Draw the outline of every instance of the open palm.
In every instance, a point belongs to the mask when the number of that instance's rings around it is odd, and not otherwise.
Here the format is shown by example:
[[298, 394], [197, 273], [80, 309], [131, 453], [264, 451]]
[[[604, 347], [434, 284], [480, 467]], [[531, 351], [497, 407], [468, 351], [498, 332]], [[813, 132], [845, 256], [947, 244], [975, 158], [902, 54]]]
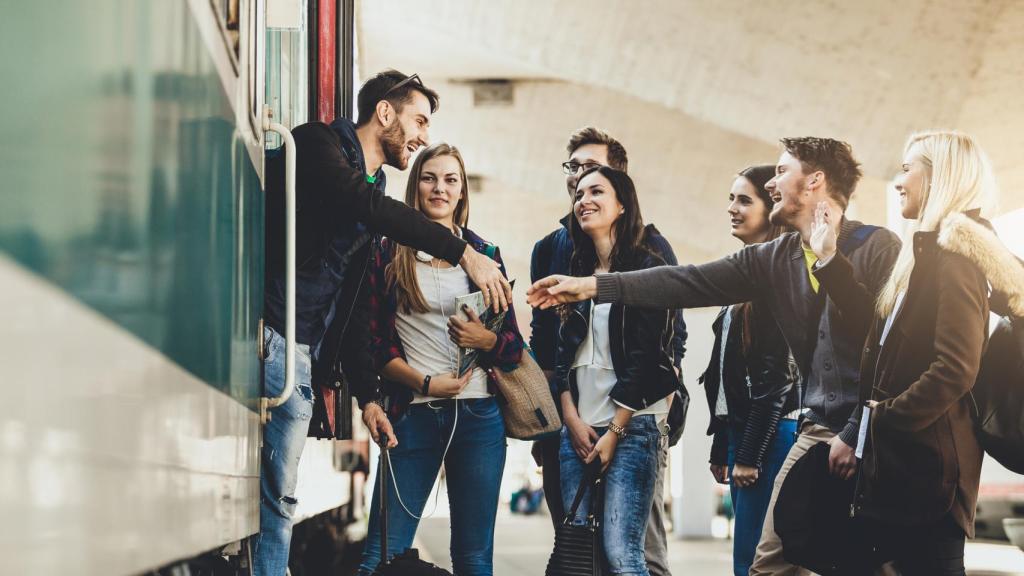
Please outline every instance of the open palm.
[[815, 216], [811, 227], [810, 246], [818, 260], [825, 260], [834, 255], [837, 249], [837, 230], [840, 220], [834, 216], [827, 202], [819, 202], [815, 210]]

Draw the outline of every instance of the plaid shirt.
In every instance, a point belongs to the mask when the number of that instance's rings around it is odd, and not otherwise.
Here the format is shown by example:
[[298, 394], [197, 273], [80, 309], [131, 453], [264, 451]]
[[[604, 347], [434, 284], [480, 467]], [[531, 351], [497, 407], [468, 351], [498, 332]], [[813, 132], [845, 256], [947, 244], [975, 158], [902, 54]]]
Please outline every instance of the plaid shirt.
[[[386, 364], [397, 358], [405, 359], [405, 353], [396, 326], [398, 307], [394, 291], [388, 290], [385, 272], [394, 255], [394, 245], [385, 239], [375, 246], [368, 274], [369, 292], [371, 351], [376, 369], [380, 372]], [[496, 389], [490, 371], [492, 367], [512, 367], [520, 362], [524, 347], [524, 342], [518, 328], [511, 303], [504, 319], [494, 348], [489, 351], [480, 351], [477, 357], [478, 366], [488, 371], [488, 390], [493, 393]], [[403, 413], [414, 398], [414, 393], [409, 387], [382, 379], [382, 391], [389, 416], [395, 418]], [[463, 228], [463, 237], [477, 252], [484, 253], [488, 243], [468, 229]], [[494, 256], [503, 274], [508, 277], [497, 249]], [[467, 294], [480, 290], [470, 279], [467, 288]]]

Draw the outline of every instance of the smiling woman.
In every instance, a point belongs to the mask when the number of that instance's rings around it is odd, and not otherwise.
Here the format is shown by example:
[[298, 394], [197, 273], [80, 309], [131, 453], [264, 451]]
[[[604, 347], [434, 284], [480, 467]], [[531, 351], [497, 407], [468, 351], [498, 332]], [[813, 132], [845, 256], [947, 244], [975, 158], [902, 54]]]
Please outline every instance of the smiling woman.
[[[658, 451], [663, 448], [671, 395], [681, 388], [672, 364], [670, 311], [662, 308], [648, 310], [587, 300], [566, 309], [559, 335], [556, 377], [565, 423], [560, 439], [559, 456], [561, 490], [564, 508], [569, 510], [593, 462], [600, 462], [604, 480], [603, 504], [584, 501], [572, 521], [583, 522], [596, 506], [603, 505], [603, 548], [613, 573], [649, 575], [644, 554], [645, 530], [659, 472]], [[588, 275], [597, 272], [636, 270], [663, 265], [664, 261], [651, 250], [634, 185], [627, 173], [602, 165], [581, 174], [576, 185], [570, 230], [574, 248], [570, 266], [575, 275]]]
[[[388, 549], [400, 551], [410, 546], [441, 464], [445, 465], [452, 519], [451, 552], [455, 573], [485, 575], [492, 574], [493, 537], [499, 489], [505, 460], [505, 429], [489, 372], [492, 367], [518, 364], [524, 347], [511, 306], [496, 332], [488, 329], [474, 314], [460, 315], [456, 308], [457, 298], [480, 290], [460, 267], [387, 240], [373, 254], [369, 278], [372, 296], [368, 304], [375, 366], [384, 380], [381, 390], [399, 443], [389, 455], [393, 490], [387, 490]], [[464, 162], [457, 148], [441, 142], [425, 149], [414, 161], [406, 190], [405, 202], [467, 242], [475, 252], [491, 255], [500, 267], [501, 261], [496, 248], [468, 229], [469, 197]], [[360, 574], [371, 574], [381, 558], [380, 485], [375, 490]], [[460, 349], [476, 349], [475, 361], [461, 376], [457, 360]]]

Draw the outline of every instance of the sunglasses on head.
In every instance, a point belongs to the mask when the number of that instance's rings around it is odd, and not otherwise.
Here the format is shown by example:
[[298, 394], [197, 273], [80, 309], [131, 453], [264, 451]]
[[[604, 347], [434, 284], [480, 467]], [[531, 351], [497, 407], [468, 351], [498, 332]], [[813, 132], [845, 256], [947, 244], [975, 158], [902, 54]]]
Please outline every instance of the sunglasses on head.
[[414, 74], [409, 76], [396, 84], [390, 88], [382, 95], [381, 100], [386, 99], [388, 95], [394, 92], [404, 86], [414, 81], [418, 86], [423, 87], [423, 84], [418, 74]]

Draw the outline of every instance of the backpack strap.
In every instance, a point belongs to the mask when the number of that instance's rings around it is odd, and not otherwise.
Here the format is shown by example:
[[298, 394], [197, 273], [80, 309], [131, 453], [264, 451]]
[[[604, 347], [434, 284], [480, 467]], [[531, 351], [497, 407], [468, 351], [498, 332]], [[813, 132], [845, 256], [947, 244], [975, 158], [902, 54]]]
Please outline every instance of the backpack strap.
[[871, 235], [880, 228], [879, 226], [862, 224], [851, 232], [851, 233], [838, 247], [840, 252], [847, 256], [864, 244]]

